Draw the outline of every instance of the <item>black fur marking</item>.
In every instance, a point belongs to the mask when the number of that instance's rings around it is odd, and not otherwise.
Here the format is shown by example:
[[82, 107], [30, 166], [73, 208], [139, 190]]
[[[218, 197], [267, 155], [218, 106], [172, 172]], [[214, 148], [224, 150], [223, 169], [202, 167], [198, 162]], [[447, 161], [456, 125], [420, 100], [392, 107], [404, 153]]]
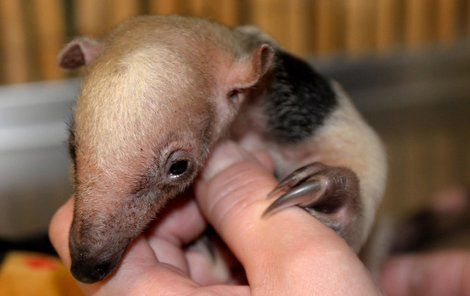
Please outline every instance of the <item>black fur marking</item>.
[[268, 88], [266, 107], [265, 111], [268, 118], [267, 125], [267, 136], [278, 142], [287, 144], [299, 142], [312, 136], [316, 129], [323, 124], [326, 117], [330, 114], [337, 104], [336, 96], [330, 85], [329, 81], [320, 75], [306, 62], [289, 54], [282, 51], [277, 51], [276, 56], [276, 64], [273, 70], [273, 79]]

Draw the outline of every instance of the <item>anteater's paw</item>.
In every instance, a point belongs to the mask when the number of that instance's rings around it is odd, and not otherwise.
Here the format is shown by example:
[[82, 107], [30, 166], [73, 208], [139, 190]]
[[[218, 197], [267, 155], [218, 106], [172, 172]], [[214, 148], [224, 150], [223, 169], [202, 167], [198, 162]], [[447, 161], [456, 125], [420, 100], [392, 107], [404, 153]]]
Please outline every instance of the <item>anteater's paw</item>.
[[276, 198], [274, 202], [266, 209], [264, 215], [270, 215], [288, 207], [294, 206], [298, 206], [306, 210], [323, 223], [337, 232], [346, 239], [349, 235], [348, 234], [349, 227], [358, 215], [360, 210], [359, 185], [359, 181], [357, 175], [349, 169], [342, 167], [332, 167], [316, 162], [298, 169], [293, 172], [282, 180], [278, 185], [268, 196], [268, 198]]

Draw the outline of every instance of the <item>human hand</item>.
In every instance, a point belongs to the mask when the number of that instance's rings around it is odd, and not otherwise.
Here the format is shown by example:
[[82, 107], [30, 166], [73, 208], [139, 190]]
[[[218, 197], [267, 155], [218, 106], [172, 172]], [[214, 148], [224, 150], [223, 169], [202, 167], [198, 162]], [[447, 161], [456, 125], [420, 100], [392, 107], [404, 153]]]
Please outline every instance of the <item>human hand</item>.
[[[428, 296], [437, 295], [470, 295], [470, 252], [468, 248], [468, 219], [470, 211], [470, 200], [468, 187], [460, 185], [453, 185], [437, 191], [427, 203], [425, 207], [419, 210], [404, 221], [397, 231], [399, 237], [398, 244], [393, 247], [399, 246], [402, 252], [418, 247], [422, 249], [431, 246], [439, 246], [452, 249], [397, 255], [388, 260], [380, 277], [380, 281], [385, 292], [391, 296], [424, 295]], [[458, 245], [459, 249], [455, 249]]]
[[386, 294], [392, 296], [423, 295], [431, 296], [434, 295], [470, 295], [470, 252], [461, 250], [449, 250], [423, 254], [402, 255], [394, 257], [387, 262], [381, 275], [380, 281]]
[[[234, 143], [228, 142], [218, 146], [213, 152], [195, 187], [196, 200], [188, 199], [168, 211], [146, 234], [139, 237], [128, 249], [119, 267], [107, 280], [91, 285], [80, 284], [86, 294], [117, 295], [170, 294], [181, 295], [198, 293], [205, 294], [211, 293], [223, 295], [247, 295], [251, 293], [272, 295], [301, 294], [319, 294], [360, 295], [379, 294], [378, 290], [365, 268], [354, 253], [341, 238], [302, 209], [294, 206], [263, 219], [262, 214], [272, 201], [265, 198], [277, 183], [272, 173], [272, 165], [266, 157], [255, 158]], [[231, 278], [219, 278], [211, 258], [183, 247], [203, 233], [207, 223], [211, 224], [243, 266], [249, 285], [229, 285]], [[68, 246], [68, 235], [72, 218], [73, 204], [70, 199], [55, 215], [50, 225], [50, 238], [66, 267], [70, 267], [70, 258]]]

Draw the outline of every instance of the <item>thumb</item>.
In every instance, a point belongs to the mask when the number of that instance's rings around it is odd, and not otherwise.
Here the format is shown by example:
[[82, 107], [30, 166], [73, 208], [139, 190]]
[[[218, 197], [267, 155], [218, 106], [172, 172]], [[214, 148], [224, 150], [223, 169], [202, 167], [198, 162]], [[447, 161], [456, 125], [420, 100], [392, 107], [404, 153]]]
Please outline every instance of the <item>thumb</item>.
[[[351, 286], [361, 287], [363, 296], [364, 287], [374, 287], [367, 275], [365, 269], [351, 250], [340, 237], [306, 212], [298, 207], [287, 208], [271, 216], [263, 218], [262, 214], [272, 201], [266, 198], [268, 194], [278, 184], [272, 172], [239, 146], [231, 142], [225, 142], [214, 149], [207, 163], [201, 179], [196, 183], [196, 197], [202, 212], [244, 267], [251, 287], [267, 289], [271, 291], [289, 291], [294, 287], [308, 291], [314, 287], [319, 292], [337, 284], [340, 278], [346, 293], [351, 291]], [[348, 281], [351, 275], [356, 273], [357, 277]]]
[[[237, 215], [243, 212], [245, 207], [253, 203], [259, 203], [268, 206], [264, 201], [270, 190], [276, 186], [277, 182], [272, 173], [272, 165], [268, 164], [263, 165], [260, 161], [241, 147], [233, 142], [228, 141], [218, 145], [212, 153], [203, 172], [201, 180], [196, 185], [196, 196], [202, 209], [214, 226], [221, 226], [226, 222], [231, 221], [226, 215]], [[262, 163], [266, 163], [266, 159]]]

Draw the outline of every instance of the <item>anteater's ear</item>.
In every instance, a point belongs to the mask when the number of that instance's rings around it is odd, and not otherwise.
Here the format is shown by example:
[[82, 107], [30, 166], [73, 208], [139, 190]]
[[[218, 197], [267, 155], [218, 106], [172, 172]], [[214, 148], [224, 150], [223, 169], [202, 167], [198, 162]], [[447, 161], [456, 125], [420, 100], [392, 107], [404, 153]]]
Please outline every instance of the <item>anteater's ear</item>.
[[88, 38], [79, 37], [74, 39], [66, 45], [58, 55], [58, 63], [61, 68], [69, 70], [75, 70], [83, 66], [87, 65], [95, 59], [100, 53], [103, 45], [99, 42]]
[[228, 82], [232, 88], [240, 88], [238, 89], [248, 88], [256, 84], [268, 71], [271, 67], [273, 63], [274, 55], [274, 50], [271, 45], [266, 43], [260, 45], [253, 51], [236, 63], [234, 70], [229, 76]]

